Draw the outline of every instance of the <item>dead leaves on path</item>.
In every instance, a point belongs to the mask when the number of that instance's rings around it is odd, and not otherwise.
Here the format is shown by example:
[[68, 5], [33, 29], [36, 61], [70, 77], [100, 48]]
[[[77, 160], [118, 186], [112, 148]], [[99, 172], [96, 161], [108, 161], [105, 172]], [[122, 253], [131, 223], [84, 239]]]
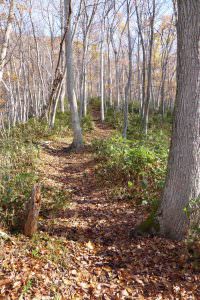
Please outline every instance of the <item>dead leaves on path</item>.
[[131, 243], [127, 248], [120, 248], [120, 244], [107, 247], [91, 242], [78, 242], [68, 241], [64, 238], [53, 238], [44, 233], [41, 233], [31, 241], [19, 236], [15, 241], [17, 248], [7, 242], [4, 245], [4, 253], [1, 252], [1, 258], [0, 287], [1, 295], [7, 297], [7, 299], [103, 299], [111, 299], [115, 300], [126, 299], [199, 299], [199, 274], [194, 274], [188, 265], [180, 266], [177, 262], [177, 255], [180, 244], [174, 246], [171, 242], [160, 239], [140, 239]]
[[[40, 231], [31, 241], [20, 235], [12, 237], [12, 241], [3, 241], [0, 250], [0, 299], [13, 299], [38, 300], [42, 299], [67, 300], [129, 300], [191, 299], [200, 299], [200, 274], [195, 270], [182, 249], [184, 245], [156, 237], [131, 239], [129, 233], [131, 229], [135, 226], [141, 217], [141, 211], [139, 212], [128, 203], [121, 200], [111, 202], [104, 187], [97, 187], [94, 175], [96, 164], [90, 152], [72, 154], [68, 155], [60, 150], [56, 151], [45, 150], [41, 155], [43, 161], [42, 170], [45, 184], [57, 186], [61, 189], [70, 190], [72, 204], [68, 209], [61, 210], [56, 214], [48, 215], [44, 214], [40, 221]], [[61, 145], [54, 146], [58, 150]]]

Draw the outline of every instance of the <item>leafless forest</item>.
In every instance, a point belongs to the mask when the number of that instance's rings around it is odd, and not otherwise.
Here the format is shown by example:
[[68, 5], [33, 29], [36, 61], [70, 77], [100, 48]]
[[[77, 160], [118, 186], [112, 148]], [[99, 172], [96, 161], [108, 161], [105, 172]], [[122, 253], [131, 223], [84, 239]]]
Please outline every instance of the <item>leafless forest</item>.
[[200, 18], [200, 0], [0, 0], [0, 299], [56, 299], [110, 300], [153, 299], [200, 299], [200, 201]]

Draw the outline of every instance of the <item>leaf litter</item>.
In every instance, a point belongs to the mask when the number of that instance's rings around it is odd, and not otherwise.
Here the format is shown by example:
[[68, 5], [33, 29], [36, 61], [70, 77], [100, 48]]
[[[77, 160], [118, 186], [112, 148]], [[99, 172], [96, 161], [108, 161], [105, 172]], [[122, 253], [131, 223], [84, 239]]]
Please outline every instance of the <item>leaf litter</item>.
[[[144, 237], [130, 238], [130, 232], [141, 219], [143, 213], [127, 201], [114, 199], [111, 201], [108, 195], [108, 187], [98, 184], [95, 176], [96, 158], [88, 146], [78, 153], [65, 153], [66, 144], [62, 141], [52, 141], [45, 146], [40, 155], [41, 162], [39, 170], [43, 178], [43, 184], [50, 188], [59, 189], [70, 192], [69, 204], [68, 208], [48, 211], [48, 207], [40, 219], [39, 232], [30, 240], [19, 234], [12, 236], [12, 240], [1, 240], [0, 257], [0, 299], [33, 299], [37, 300], [58, 299], [86, 300], [93, 299], [112, 300], [135, 299], [139, 300], [148, 299], [158, 300], [163, 299], [200, 299], [200, 274], [184, 256], [184, 244], [170, 241], [159, 237]], [[111, 130], [102, 125], [98, 125], [94, 133], [87, 136], [89, 143], [94, 136], [105, 138], [111, 134]]]

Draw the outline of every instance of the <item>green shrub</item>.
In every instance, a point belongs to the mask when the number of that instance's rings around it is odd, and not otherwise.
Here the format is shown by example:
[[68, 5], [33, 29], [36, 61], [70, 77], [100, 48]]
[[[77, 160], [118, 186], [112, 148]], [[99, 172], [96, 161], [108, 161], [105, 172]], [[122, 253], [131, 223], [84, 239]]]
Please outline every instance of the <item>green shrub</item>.
[[157, 213], [159, 206], [159, 199], [155, 199], [148, 203], [146, 204], [150, 204], [150, 211], [148, 217], [141, 223], [137, 226], [135, 230], [137, 234], [145, 235], [146, 234], [154, 234], [159, 232], [160, 228], [160, 226], [157, 217]]
[[133, 102], [131, 102], [128, 107], [129, 108], [129, 112], [133, 114], [139, 115], [140, 109], [140, 103], [135, 101]]
[[[16, 227], [24, 209], [25, 205], [31, 194], [33, 186], [39, 179], [36, 168], [38, 155], [40, 150], [38, 142], [42, 139], [50, 139], [56, 136], [66, 136], [71, 127], [70, 114], [69, 112], [62, 113], [58, 112], [56, 116], [54, 129], [50, 129], [46, 120], [41, 120], [32, 118], [24, 124], [18, 124], [16, 126], [5, 132], [0, 132], [0, 219], [3, 224], [9, 227]], [[56, 205], [64, 205], [64, 201], [62, 193], [57, 194], [58, 201]], [[90, 119], [86, 119], [85, 125], [88, 129], [90, 125]]]
[[47, 137], [51, 135], [51, 131], [48, 127], [48, 125], [46, 121], [45, 120], [31, 119], [27, 122], [22, 124], [17, 124], [17, 126], [13, 127], [7, 135], [10, 139], [15, 139], [18, 141], [25, 143], [25, 142], [28, 143], [36, 142], [42, 138]]
[[90, 99], [90, 105], [91, 109], [100, 110], [101, 104], [101, 102], [100, 97], [94, 97]]
[[51, 186], [43, 186], [42, 191], [42, 196], [44, 200], [42, 204], [42, 208], [41, 209], [42, 213], [49, 212], [56, 214], [56, 213], [66, 209], [68, 207], [71, 200], [71, 192], [65, 188], [63, 187], [60, 188]]
[[114, 128], [115, 129], [119, 129], [117, 130], [121, 131], [123, 127], [123, 115], [122, 111], [116, 111], [112, 108], [108, 108], [106, 113], [105, 122]]
[[188, 233], [187, 237], [185, 241], [187, 251], [187, 255], [190, 260], [192, 263], [193, 267], [199, 271], [200, 269], [200, 196], [196, 199], [192, 199], [187, 207], [183, 208], [186, 215], [189, 219], [190, 220], [190, 224]]
[[184, 211], [186, 215], [190, 221], [189, 238], [190, 239], [192, 240], [199, 239], [200, 235], [200, 196], [196, 199], [191, 199], [188, 206], [184, 208]]
[[94, 122], [93, 122], [91, 114], [88, 113], [85, 117], [82, 118], [81, 122], [82, 128], [84, 132], [90, 132], [94, 130]]
[[68, 111], [64, 112], [57, 112], [55, 120], [55, 125], [53, 131], [52, 129], [52, 134], [55, 135], [63, 137], [68, 135], [70, 128], [71, 130], [71, 121], [70, 112]]
[[116, 136], [104, 141], [94, 141], [93, 145], [97, 154], [97, 157], [100, 162], [98, 169], [98, 174], [108, 181], [111, 184], [121, 186], [125, 186], [134, 199], [138, 201], [157, 199], [163, 186], [166, 169], [166, 164], [168, 152], [168, 148], [165, 144], [161, 144], [160, 138], [151, 138], [143, 140], [125, 140], [118, 136]]
[[50, 129], [46, 119], [42, 119], [42, 120], [34, 118], [31, 118], [28, 122], [21, 124], [17, 124], [17, 126], [13, 127], [7, 134], [10, 138], [19, 140], [26, 143], [36, 143], [42, 139], [46, 139], [50, 138], [54, 136], [66, 136], [71, 128], [71, 124], [70, 113], [68, 112], [57, 112], [55, 120], [55, 125], [53, 129]]
[[[165, 135], [169, 137], [171, 131], [173, 115], [170, 110], [169, 112], [168, 110], [163, 119], [162, 115], [158, 112], [156, 112], [153, 109], [149, 115], [149, 120], [148, 129], [151, 136], [151, 132], [155, 134], [160, 132], [160, 131], [164, 132]], [[138, 102], [134, 102], [129, 104], [128, 125], [128, 136], [130, 139], [142, 137], [142, 122], [140, 112], [140, 106]], [[105, 121], [114, 128], [120, 131], [121, 132], [123, 127], [124, 117], [123, 110], [118, 110], [118, 111], [112, 107], [108, 107], [107, 111], [106, 112], [106, 116]]]
[[[10, 227], [16, 227], [19, 220], [25, 204], [29, 198], [31, 194], [32, 188], [34, 184], [38, 179], [35, 169], [35, 165], [38, 154], [38, 149], [31, 143], [26, 143], [22, 140], [8, 137], [8, 138], [1, 139], [0, 148], [0, 217], [2, 222], [6, 225]], [[18, 136], [20, 136], [19, 131], [18, 132]]]

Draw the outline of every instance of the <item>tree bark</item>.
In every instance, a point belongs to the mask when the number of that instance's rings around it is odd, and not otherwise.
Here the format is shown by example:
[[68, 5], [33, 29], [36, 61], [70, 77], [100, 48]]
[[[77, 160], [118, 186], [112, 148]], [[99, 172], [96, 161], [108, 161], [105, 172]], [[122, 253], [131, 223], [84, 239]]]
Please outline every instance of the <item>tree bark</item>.
[[[64, 78], [61, 88], [60, 97], [59, 95], [60, 109], [63, 114], [65, 111], [65, 106], [66, 88], [66, 79]], [[61, 36], [65, 35], [64, 34], [65, 27], [64, 16], [64, 5], [63, 0], [60, 0], [60, 14], [61, 32]], [[65, 73], [65, 53], [64, 49], [62, 49], [61, 58], [61, 66], [63, 74]]]
[[71, 0], [65, 0], [65, 8], [66, 20], [70, 19], [69, 20], [69, 29], [67, 32], [65, 42], [66, 57], [67, 73], [67, 90], [68, 100], [70, 105], [72, 124], [74, 136], [72, 146], [74, 148], [77, 150], [82, 147], [83, 142], [79, 116], [78, 111], [77, 101], [76, 100], [74, 90], [74, 78], [73, 57], [72, 45], [71, 24]]
[[107, 37], [107, 58], [108, 74], [108, 82], [107, 80], [108, 86], [108, 94], [109, 106], [111, 107], [113, 106], [112, 91], [112, 75], [111, 62], [110, 45], [111, 41], [110, 40], [110, 30], [108, 30]]
[[145, 134], [146, 135], [147, 135], [149, 119], [149, 110], [150, 102], [151, 90], [152, 72], [152, 55], [153, 51], [154, 35], [154, 30], [155, 12], [155, 7], [156, 5], [155, 0], [152, 0], [152, 6], [153, 4], [152, 13], [150, 24], [150, 31], [149, 52], [149, 56], [147, 72], [147, 82], [146, 97], [144, 105], [143, 125], [143, 130]]
[[33, 189], [31, 198], [27, 206], [26, 213], [27, 217], [24, 228], [24, 234], [29, 237], [32, 237], [34, 233], [37, 233], [38, 219], [41, 206], [41, 190], [40, 185], [35, 185]]
[[3, 42], [1, 51], [0, 56], [0, 83], [2, 80], [4, 71], [6, 55], [7, 55], [8, 45], [11, 33], [12, 27], [13, 18], [14, 12], [14, 0], [11, 0], [10, 2], [9, 13], [7, 23], [6, 32], [5, 30], [4, 40]]
[[[145, 87], [146, 85], [146, 56], [145, 47], [144, 38], [143, 36], [141, 22], [139, 14], [137, 2], [136, 3], [135, 7], [136, 11], [137, 20], [138, 30], [138, 35], [140, 38], [141, 45], [142, 49], [142, 91], [141, 108], [141, 116], [143, 119], [144, 113], [144, 107], [146, 95]], [[138, 42], [139, 44], [139, 41]]]
[[199, 0], [178, 0], [178, 12], [177, 35], [178, 46], [177, 63], [177, 90], [175, 108], [175, 113], [168, 167], [168, 172], [161, 204], [158, 214], [158, 218], [160, 226], [160, 232], [165, 236], [173, 239], [180, 240], [184, 238], [188, 229], [189, 221], [184, 210], [192, 199], [197, 199], [200, 194], [200, 102], [200, 12], [200, 4]]
[[123, 138], [127, 138], [128, 123], [129, 103], [129, 97], [131, 88], [132, 74], [132, 57], [133, 47], [131, 43], [131, 39], [130, 24], [130, 3], [128, 0], [126, 1], [127, 9], [127, 18], [128, 36], [128, 54], [129, 58], [128, 71], [128, 79], [127, 83], [125, 87], [125, 94], [124, 113], [124, 119], [123, 130], [122, 134]]
[[105, 24], [104, 26], [105, 21], [104, 18], [103, 18], [101, 26], [101, 34], [100, 51], [100, 84], [101, 102], [101, 121], [104, 122], [105, 118], [105, 105], [104, 100], [105, 102], [104, 95], [104, 51], [103, 53], [104, 47], [104, 30]]

